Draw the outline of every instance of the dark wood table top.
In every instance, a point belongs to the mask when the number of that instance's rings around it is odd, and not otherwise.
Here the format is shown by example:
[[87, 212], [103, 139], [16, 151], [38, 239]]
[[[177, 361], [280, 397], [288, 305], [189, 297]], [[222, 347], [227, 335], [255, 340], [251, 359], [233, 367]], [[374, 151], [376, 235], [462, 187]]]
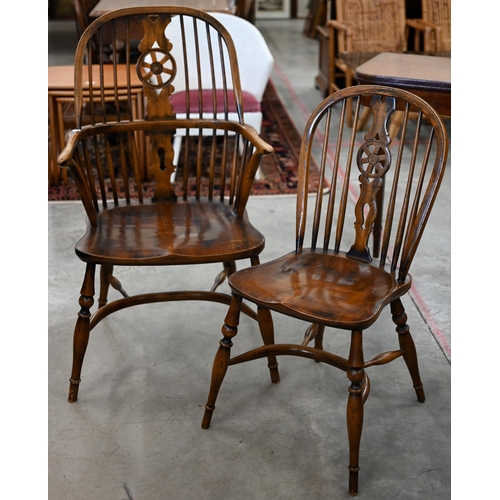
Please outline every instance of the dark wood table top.
[[221, 12], [234, 13], [234, 9], [230, 5], [229, 0], [100, 0], [89, 14], [91, 18], [99, 17], [111, 11], [124, 8], [135, 7], [164, 6], [169, 6], [190, 7], [207, 12]]
[[445, 57], [406, 53], [390, 53], [384, 52], [373, 57], [357, 67], [355, 71], [355, 77], [359, 84], [385, 85], [405, 89], [421, 97], [434, 107], [438, 113], [447, 116], [451, 116], [451, 57]]

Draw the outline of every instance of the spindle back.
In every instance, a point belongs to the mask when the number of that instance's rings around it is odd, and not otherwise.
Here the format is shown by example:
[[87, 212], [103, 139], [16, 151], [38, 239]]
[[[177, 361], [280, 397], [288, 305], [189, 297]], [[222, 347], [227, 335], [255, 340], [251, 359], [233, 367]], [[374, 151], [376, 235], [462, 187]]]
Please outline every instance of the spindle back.
[[[405, 280], [427, 221], [444, 174], [448, 148], [446, 130], [442, 120], [432, 107], [418, 97], [406, 91], [388, 87], [359, 85], [340, 90], [323, 101], [313, 113], [305, 128], [299, 162], [299, 186], [297, 202], [296, 251], [301, 253], [304, 246], [310, 244], [312, 249], [345, 253], [348, 257], [366, 262], [373, 261], [369, 248], [374, 232], [380, 232], [381, 244], [379, 263], [398, 273], [398, 280]], [[321, 168], [320, 183], [314, 196], [310, 196], [307, 189], [310, 164], [313, 157]], [[404, 113], [403, 122], [397, 137], [389, 137], [390, 124], [396, 111]], [[371, 116], [368, 131], [356, 132], [361, 111], [369, 108]], [[351, 100], [354, 111], [354, 127], [347, 127], [347, 100]], [[418, 112], [417, 121], [410, 120], [410, 113]]]
[[[80, 39], [75, 56], [75, 101], [76, 129], [68, 142], [69, 147], [58, 163], [68, 168], [77, 186], [92, 224], [98, 224], [94, 213], [107, 208], [111, 199], [114, 204], [151, 201], [156, 202], [205, 198], [231, 204], [242, 217], [261, 156], [273, 150], [259, 138], [252, 127], [244, 125], [243, 101], [236, 53], [232, 39], [222, 24], [209, 14], [191, 8], [175, 7], [139, 7], [114, 11], [100, 17], [87, 28]], [[180, 158], [174, 161], [173, 137], [178, 129], [186, 133]], [[175, 169], [182, 182], [174, 188], [172, 175]], [[175, 97], [176, 89], [183, 90], [181, 99]]]

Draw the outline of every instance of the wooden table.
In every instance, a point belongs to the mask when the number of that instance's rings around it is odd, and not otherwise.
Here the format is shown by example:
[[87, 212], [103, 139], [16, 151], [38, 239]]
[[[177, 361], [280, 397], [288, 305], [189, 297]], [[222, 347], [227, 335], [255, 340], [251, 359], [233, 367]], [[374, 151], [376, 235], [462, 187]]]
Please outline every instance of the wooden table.
[[230, 0], [100, 0], [89, 14], [91, 18], [95, 18], [114, 10], [131, 7], [168, 6], [190, 7], [207, 12], [224, 12], [234, 14], [234, 6], [235, 2], [230, 2]]
[[385, 85], [407, 90], [426, 100], [440, 114], [444, 116], [451, 116], [451, 57], [445, 57], [404, 53], [384, 53], [379, 54], [357, 67], [355, 71], [355, 77], [359, 84], [368, 84]]

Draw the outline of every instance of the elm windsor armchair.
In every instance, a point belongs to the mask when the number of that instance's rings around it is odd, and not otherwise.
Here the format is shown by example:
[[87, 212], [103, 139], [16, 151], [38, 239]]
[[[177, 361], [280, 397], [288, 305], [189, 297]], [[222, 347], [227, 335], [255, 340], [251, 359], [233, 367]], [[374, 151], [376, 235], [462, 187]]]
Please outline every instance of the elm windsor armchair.
[[[229, 304], [231, 296], [216, 291], [217, 286], [236, 269], [236, 261], [247, 258], [253, 266], [257, 263], [265, 242], [263, 235], [252, 226], [246, 214], [246, 207], [255, 173], [263, 156], [273, 151], [244, 120], [236, 54], [233, 43], [226, 29], [215, 19], [206, 13], [183, 7], [142, 7], [118, 10], [102, 16], [92, 23], [79, 40], [75, 57], [75, 96], [76, 126], [58, 160], [59, 165], [68, 170], [78, 189], [88, 220], [87, 231], [75, 246], [76, 254], [86, 265], [79, 303], [80, 307], [74, 333], [73, 363], [68, 401], [77, 401], [82, 366], [91, 331], [105, 317], [126, 307], [162, 301], [203, 300]], [[174, 59], [167, 29], [175, 16], [179, 17], [182, 34], [187, 33], [183, 26], [197, 24], [196, 36], [201, 44], [204, 37], [217, 39], [211, 59], [225, 60], [227, 64], [215, 66], [210, 95], [199, 95], [200, 100], [210, 98], [216, 114], [222, 106], [223, 116], [216, 119], [177, 119], [170, 101], [180, 69], [188, 63], [183, 54]], [[210, 291], [186, 290], [129, 295], [114, 274], [115, 266], [168, 266], [220, 263], [223, 268]], [[92, 59], [93, 41], [101, 39], [101, 30], [114, 33], [121, 29], [120, 39], [125, 41], [124, 62], [130, 67], [130, 33], [142, 28], [143, 36], [139, 46], [140, 55], [136, 65], [138, 79], [142, 82], [146, 103], [140, 117], [132, 113], [132, 89], [128, 80], [128, 100], [116, 92], [112, 104], [100, 90], [117, 81], [116, 59], [112, 58], [114, 71], [95, 71], [94, 65], [86, 65]], [[186, 136], [179, 168], [181, 181], [173, 187], [170, 180], [174, 168], [172, 138], [178, 127], [197, 131], [194, 137]], [[142, 154], [155, 181], [142, 183], [139, 158]], [[93, 121], [82, 127], [82, 107], [87, 94]], [[100, 267], [100, 292], [97, 310], [92, 314], [95, 290], [95, 272]], [[230, 92], [226, 84], [216, 89], [223, 93], [221, 101], [216, 99], [215, 80], [234, 83]], [[228, 120], [229, 107], [236, 107], [239, 121]], [[108, 303], [110, 286], [122, 296]], [[109, 105], [117, 109], [114, 121], [109, 120]], [[251, 317], [258, 316], [249, 306], [246, 311]], [[203, 70], [196, 65], [189, 70], [198, 73]], [[189, 91], [184, 105], [189, 110]], [[118, 51], [117, 44], [113, 42], [110, 47]], [[187, 41], [181, 37], [182, 47]]]
[[[229, 279], [233, 297], [222, 328], [222, 339], [214, 361], [211, 384], [202, 425], [204, 429], [209, 428], [218, 393], [229, 366], [265, 357], [287, 355], [304, 357], [336, 367], [345, 372], [350, 382], [347, 405], [347, 425], [349, 445], [349, 493], [356, 496], [358, 490], [359, 453], [363, 419], [363, 407], [370, 390], [367, 368], [388, 363], [402, 356], [409, 370], [418, 401], [425, 402], [425, 396], [419, 372], [416, 351], [401, 298], [410, 290], [412, 280], [409, 270], [443, 177], [447, 157], [448, 141], [442, 120], [432, 107], [418, 97], [406, 91], [388, 87], [360, 85], [340, 90], [324, 100], [313, 113], [306, 126], [300, 151], [296, 219], [296, 243], [294, 251], [278, 259], [233, 273]], [[238, 355], [231, 355], [233, 340], [237, 333], [243, 300], [256, 304], [259, 311], [259, 327], [264, 338], [275, 338], [271, 311], [310, 323], [303, 338], [288, 329], [288, 343], [269, 343]], [[366, 361], [363, 352], [363, 335], [376, 321], [388, 305], [399, 339], [399, 349], [381, 353]], [[378, 206], [377, 192], [385, 182], [389, 195], [386, 201], [381, 256], [376, 261], [371, 257], [368, 244]], [[350, 350], [347, 358], [327, 351], [324, 342], [325, 327], [350, 331]], [[347, 99], [353, 99], [354, 123], [358, 120], [362, 101], [371, 108], [371, 126], [364, 136], [346, 124]], [[313, 155], [318, 157], [322, 180], [315, 195], [308, 196], [308, 177]], [[399, 137], [390, 137], [388, 133], [391, 117], [397, 108], [405, 113]], [[279, 382], [278, 365], [274, 363], [270, 366], [273, 382]], [[418, 112], [417, 122], [409, 121], [409, 113]], [[326, 184], [325, 178], [331, 179], [329, 192], [323, 195]], [[306, 242], [310, 237], [310, 246], [306, 248]]]

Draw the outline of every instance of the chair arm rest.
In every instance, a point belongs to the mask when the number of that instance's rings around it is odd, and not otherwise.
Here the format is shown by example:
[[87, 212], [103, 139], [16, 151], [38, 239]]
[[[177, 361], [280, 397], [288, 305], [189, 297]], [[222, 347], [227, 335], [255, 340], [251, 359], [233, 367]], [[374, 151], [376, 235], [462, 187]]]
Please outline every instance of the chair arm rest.
[[329, 20], [327, 23], [327, 27], [331, 28], [332, 29], [344, 32], [346, 32], [350, 31], [348, 27], [345, 25], [336, 20]]
[[[332, 61], [338, 52], [352, 52], [352, 29], [336, 20], [330, 20], [326, 23], [329, 30], [329, 49], [331, 53], [331, 57]], [[336, 40], [336, 35], [338, 36], [338, 40]]]
[[[420, 41], [417, 36], [417, 33], [422, 33], [424, 38], [424, 50], [428, 51], [435, 50], [437, 51], [442, 50], [442, 28], [428, 21], [421, 19], [406, 19], [406, 26], [415, 30], [415, 50], [420, 50]], [[432, 41], [432, 37], [434, 37], [434, 41]], [[434, 47], [431, 47], [432, 43]]]
[[406, 22], [409, 26], [419, 30], [432, 29], [440, 29], [438, 26], [428, 21], [421, 19], [407, 19]]
[[57, 159], [57, 162], [60, 167], [67, 167], [68, 162], [72, 160], [74, 155], [75, 148], [79, 141], [79, 130], [74, 129], [70, 131], [68, 138], [64, 147]]
[[[254, 147], [255, 147], [264, 155], [268, 155], [273, 154], [274, 150], [272, 146], [265, 142], [259, 135], [256, 130], [253, 126], [245, 123], [242, 127], [243, 127], [242, 135], [250, 141]], [[241, 126], [240, 124], [237, 125]]]

